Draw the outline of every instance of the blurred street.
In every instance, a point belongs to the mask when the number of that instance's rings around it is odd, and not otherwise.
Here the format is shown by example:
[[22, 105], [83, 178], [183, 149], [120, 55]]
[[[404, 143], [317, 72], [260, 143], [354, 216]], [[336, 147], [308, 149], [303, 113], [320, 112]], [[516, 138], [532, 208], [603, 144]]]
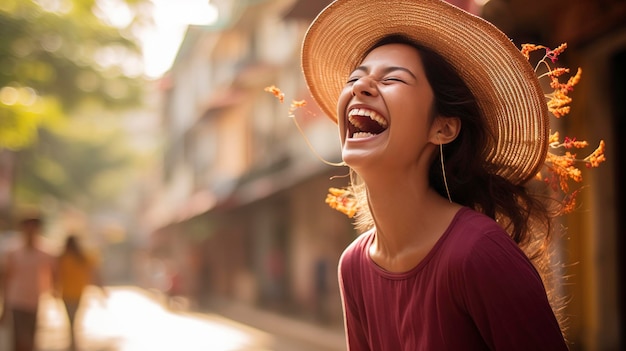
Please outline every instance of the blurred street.
[[[223, 306], [223, 312], [233, 318], [228, 318], [220, 314], [179, 311], [171, 311], [165, 307], [161, 298], [155, 293], [138, 288], [130, 287], [108, 287], [106, 296], [96, 289], [89, 289], [86, 294], [79, 317], [79, 329], [77, 335], [78, 348], [82, 351], [168, 351], [172, 350], [189, 351], [199, 350], [224, 351], [292, 351], [331, 351], [344, 350], [342, 332], [328, 330], [306, 323], [290, 320], [284, 317], [250, 309], [240, 306]], [[50, 297], [44, 297], [37, 343], [39, 351], [67, 351], [69, 345], [68, 322], [61, 302]], [[232, 319], [237, 318], [254, 325], [247, 325]]]

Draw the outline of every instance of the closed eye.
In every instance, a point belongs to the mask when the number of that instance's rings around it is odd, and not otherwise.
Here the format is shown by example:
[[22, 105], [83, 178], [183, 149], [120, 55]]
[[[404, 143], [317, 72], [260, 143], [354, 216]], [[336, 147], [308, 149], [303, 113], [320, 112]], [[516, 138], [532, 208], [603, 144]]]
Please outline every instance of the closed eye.
[[388, 77], [390, 78], [385, 78], [384, 81], [393, 81], [405, 83], [405, 81], [399, 78], [395, 77]]
[[[383, 83], [386, 82], [397, 82], [406, 83], [403, 79], [396, 77], [389, 77], [381, 80]], [[362, 77], [352, 77], [347, 80], [346, 84], [352, 84], [359, 80]]]

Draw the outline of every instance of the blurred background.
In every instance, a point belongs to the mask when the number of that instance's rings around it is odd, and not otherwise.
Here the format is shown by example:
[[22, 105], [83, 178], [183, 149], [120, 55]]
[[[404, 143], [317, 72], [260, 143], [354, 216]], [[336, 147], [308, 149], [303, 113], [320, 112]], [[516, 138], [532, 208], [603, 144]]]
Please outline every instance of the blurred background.
[[[46, 217], [43, 244], [54, 255], [70, 233], [78, 235], [87, 248], [98, 255], [104, 283], [112, 290], [104, 307], [88, 299], [84, 300], [84, 346], [92, 335], [92, 350], [129, 350], [132, 343], [119, 341], [134, 332], [135, 350], [343, 350], [342, 315], [336, 273], [337, 258], [355, 236], [350, 219], [323, 203], [328, 188], [347, 185], [347, 169], [323, 164], [317, 156], [334, 163], [340, 160], [338, 136], [334, 124], [319, 110], [308, 94], [299, 66], [300, 43], [310, 22], [329, 0], [2, 0], [0, 7], [0, 256], [18, 244], [14, 215], [24, 206], [38, 206]], [[555, 237], [555, 262], [563, 268], [558, 288], [567, 299], [568, 336], [572, 350], [624, 350], [626, 304], [625, 206], [617, 200], [624, 197], [625, 155], [617, 140], [626, 125], [626, 2], [618, 0], [458, 0], [453, 3], [494, 23], [518, 44], [533, 43], [554, 47], [567, 41], [569, 47], [557, 64], [583, 68], [583, 79], [573, 92], [572, 113], [552, 123], [563, 135], [589, 141], [593, 148], [604, 138], [608, 161], [597, 169], [583, 171], [578, 208], [559, 222], [565, 234]], [[48, 298], [38, 341], [40, 350], [65, 350], [63, 317]], [[198, 340], [188, 344], [140, 343], [169, 335], [172, 340]], [[263, 89], [274, 84], [286, 94], [284, 104]], [[135, 320], [120, 329], [112, 311]], [[307, 105], [292, 112], [291, 100], [307, 100]], [[315, 154], [293, 123], [296, 118]], [[244, 342], [227, 344], [227, 338]], [[157, 324], [158, 317], [171, 322]]]

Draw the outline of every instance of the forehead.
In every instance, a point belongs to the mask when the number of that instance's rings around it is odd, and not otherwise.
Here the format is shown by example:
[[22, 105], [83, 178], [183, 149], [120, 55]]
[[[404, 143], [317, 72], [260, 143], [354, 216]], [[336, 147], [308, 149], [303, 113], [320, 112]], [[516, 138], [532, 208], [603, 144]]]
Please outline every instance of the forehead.
[[422, 69], [422, 63], [419, 52], [416, 48], [408, 44], [396, 43], [387, 44], [374, 48], [365, 56], [360, 65], [360, 66], [378, 63], [385, 63], [397, 65], [408, 68]]

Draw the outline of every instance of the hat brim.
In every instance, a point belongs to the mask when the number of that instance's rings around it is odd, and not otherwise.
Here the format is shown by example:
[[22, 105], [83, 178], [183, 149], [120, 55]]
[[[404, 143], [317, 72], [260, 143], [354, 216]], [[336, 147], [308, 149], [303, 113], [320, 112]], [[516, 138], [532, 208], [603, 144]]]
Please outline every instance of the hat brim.
[[507, 36], [490, 23], [443, 1], [437, 0], [397, 0], [391, 3], [384, 1], [340, 0], [332, 3], [321, 12], [310, 26], [303, 40], [301, 62], [304, 76], [310, 92], [325, 114], [337, 123], [336, 104], [348, 75], [362, 60], [366, 52], [379, 40], [392, 34], [401, 34], [436, 52], [453, 66], [475, 96], [480, 110], [495, 137], [494, 144], [489, 146], [487, 161], [495, 167], [496, 173], [516, 184], [522, 184], [535, 176], [545, 159], [548, 148], [549, 128], [549, 117], [545, 96], [540, 86], [534, 69]]

